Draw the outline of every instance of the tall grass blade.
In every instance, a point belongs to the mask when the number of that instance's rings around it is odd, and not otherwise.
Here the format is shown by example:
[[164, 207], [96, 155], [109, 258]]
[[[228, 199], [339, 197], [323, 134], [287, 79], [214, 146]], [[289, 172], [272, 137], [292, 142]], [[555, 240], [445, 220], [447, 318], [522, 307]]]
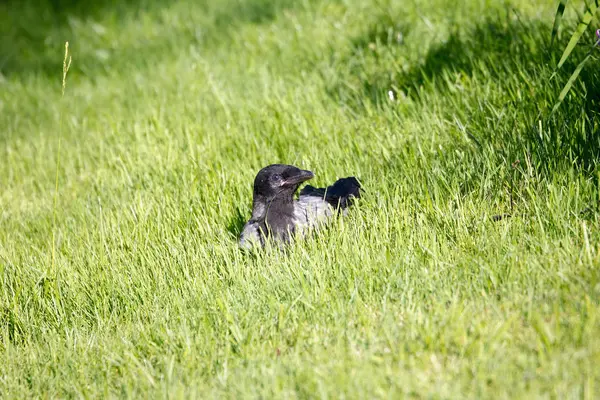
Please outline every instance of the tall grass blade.
[[559, 107], [570, 90], [573, 84], [579, 75], [581, 71], [587, 62], [592, 56], [591, 51], [579, 64], [565, 85], [559, 96], [558, 102], [554, 106], [551, 115], [554, 114]]
[[[52, 272], [55, 273], [56, 247], [56, 213], [58, 193], [60, 159], [61, 141], [63, 121], [63, 114], [61, 106], [59, 120], [59, 132], [58, 143], [57, 158], [55, 180], [55, 187], [53, 203], [53, 212], [52, 235], [52, 255], [51, 262]], [[71, 58], [69, 54], [69, 44], [67, 40], [65, 43], [65, 51], [63, 65], [61, 99], [64, 99], [64, 95], [66, 87], [66, 82], [67, 74], [71, 64]]]
[[562, 55], [556, 69], [560, 69], [567, 59], [579, 41], [581, 37], [585, 31], [588, 27], [598, 7], [597, 3], [593, 3], [584, 14], [581, 21], [578, 25]]
[[552, 46], [557, 35], [560, 27], [560, 23], [561, 23], [568, 0], [561, 0], [558, 6], [556, 14], [554, 20], [554, 22], [552, 30], [551, 41], [550, 46]]

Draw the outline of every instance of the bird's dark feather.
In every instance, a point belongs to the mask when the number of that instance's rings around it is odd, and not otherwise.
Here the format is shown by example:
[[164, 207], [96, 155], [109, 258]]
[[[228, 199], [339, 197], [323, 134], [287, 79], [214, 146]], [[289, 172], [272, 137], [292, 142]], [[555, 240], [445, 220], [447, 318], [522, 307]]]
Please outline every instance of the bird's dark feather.
[[349, 177], [337, 180], [334, 184], [325, 188], [316, 188], [310, 185], [305, 186], [300, 193], [300, 197], [307, 196], [313, 196], [322, 198], [334, 207], [344, 209], [351, 205], [354, 198], [360, 198], [360, 193], [361, 185], [355, 177]]

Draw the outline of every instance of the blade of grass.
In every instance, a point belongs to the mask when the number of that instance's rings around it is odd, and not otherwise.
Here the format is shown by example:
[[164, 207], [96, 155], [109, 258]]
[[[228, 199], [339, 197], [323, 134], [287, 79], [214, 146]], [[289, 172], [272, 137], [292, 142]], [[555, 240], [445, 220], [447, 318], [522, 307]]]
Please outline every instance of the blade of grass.
[[581, 21], [578, 25], [562, 55], [560, 60], [557, 66], [557, 69], [560, 69], [567, 59], [579, 41], [581, 37], [585, 31], [588, 27], [598, 7], [597, 3], [593, 3], [584, 14]]
[[551, 41], [550, 46], [552, 46], [557, 35], [564, 13], [568, 0], [561, 0], [558, 6], [556, 14], [554, 20], [554, 22], [552, 30]]
[[559, 96], [558, 102], [554, 106], [550, 115], [554, 114], [559, 107], [570, 90], [575, 81], [583, 68], [592, 55], [591, 51], [579, 64], [565, 85]]
[[[63, 113], [61, 107], [59, 121], [60, 121], [58, 142], [57, 157], [55, 180], [55, 187], [53, 203], [53, 212], [52, 235], [52, 251], [51, 264], [52, 272], [55, 272], [56, 246], [56, 242], [55, 238], [56, 234], [56, 213], [58, 193], [59, 173], [61, 142], [61, 137], [63, 122]], [[68, 40], [65, 44], [65, 53], [63, 63], [62, 87], [61, 98], [63, 100], [66, 86], [66, 77], [71, 64], [71, 58], [69, 54], [69, 44]]]

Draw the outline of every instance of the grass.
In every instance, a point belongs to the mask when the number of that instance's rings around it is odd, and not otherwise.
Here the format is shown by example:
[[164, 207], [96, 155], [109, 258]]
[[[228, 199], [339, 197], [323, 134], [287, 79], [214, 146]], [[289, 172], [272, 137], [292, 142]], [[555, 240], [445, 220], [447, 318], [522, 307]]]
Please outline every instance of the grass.
[[[450, 8], [446, 1], [324, 0], [127, 1], [115, 6], [100, 2], [91, 10], [75, 0], [29, 1], [18, 7], [0, 4], [0, 24], [3, 28], [0, 92], [0, 393], [7, 398], [39, 397], [424, 398], [598, 398], [600, 390], [600, 226], [598, 217], [600, 69], [589, 62], [556, 113], [550, 112], [570, 74], [589, 48], [574, 51], [562, 71], [550, 79], [569, 34], [549, 46], [556, 3], [548, 0], [522, 1], [462, 0]], [[365, 197], [349, 216], [282, 253], [271, 249], [251, 257], [238, 251], [235, 239], [250, 211], [252, 178], [263, 165], [276, 162], [291, 163], [316, 172], [315, 184], [326, 184], [340, 176], [357, 175], [365, 185]], [[73, 59], [61, 101], [61, 70], [66, 39]], [[563, 27], [574, 27], [572, 15], [565, 15]], [[513, 216], [494, 223], [492, 216], [506, 213]], [[59, 188], [54, 208], [55, 177]]]

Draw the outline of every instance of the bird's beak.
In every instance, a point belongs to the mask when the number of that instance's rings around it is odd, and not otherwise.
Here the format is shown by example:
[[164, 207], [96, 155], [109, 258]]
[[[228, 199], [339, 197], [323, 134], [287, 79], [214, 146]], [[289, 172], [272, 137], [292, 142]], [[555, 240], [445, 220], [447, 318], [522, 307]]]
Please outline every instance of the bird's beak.
[[293, 176], [288, 177], [284, 182], [284, 185], [296, 185], [311, 179], [315, 176], [314, 175], [311, 171], [305, 170], [299, 170], [298, 173]]

